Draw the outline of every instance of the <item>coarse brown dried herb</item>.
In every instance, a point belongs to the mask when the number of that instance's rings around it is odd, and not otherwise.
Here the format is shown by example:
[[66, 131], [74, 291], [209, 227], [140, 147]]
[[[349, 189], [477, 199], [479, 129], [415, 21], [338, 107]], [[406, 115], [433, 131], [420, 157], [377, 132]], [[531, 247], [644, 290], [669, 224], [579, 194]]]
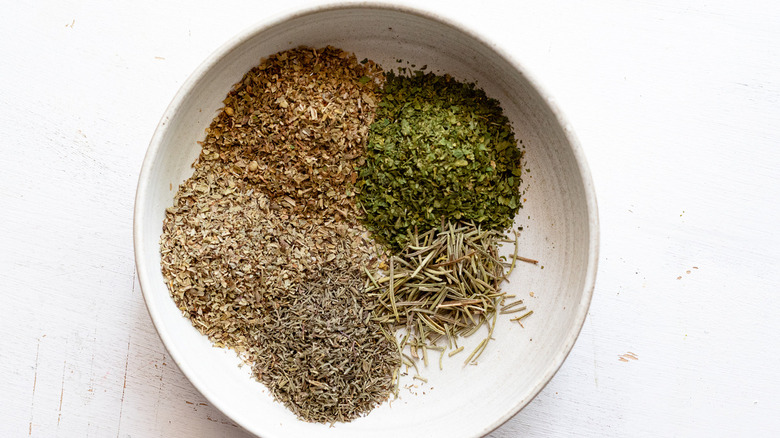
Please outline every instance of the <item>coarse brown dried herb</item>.
[[372, 62], [358, 63], [353, 55], [331, 47], [318, 50], [292, 50], [272, 56], [246, 74], [225, 99], [225, 107], [209, 128], [200, 161], [219, 161], [225, 172], [239, 176], [248, 183], [255, 183], [266, 193], [291, 205], [296, 201], [295, 210], [302, 212], [321, 210], [346, 216], [354, 215], [354, 184], [357, 179], [356, 166], [363, 163], [364, 147], [369, 125], [373, 122], [379, 88], [384, 79], [381, 69]]
[[332, 47], [320, 49], [301, 48], [275, 54], [248, 72], [224, 100], [225, 106], [210, 125], [192, 176], [182, 183], [165, 217], [161, 242], [162, 270], [175, 303], [200, 331], [217, 345], [234, 349], [253, 369], [255, 376], [269, 387], [270, 391], [303, 420], [323, 422], [348, 421], [371, 410], [390, 395], [393, 368], [397, 367], [398, 353], [376, 323], [366, 318], [377, 303], [359, 293], [361, 269], [373, 269], [378, 261], [375, 247], [356, 217], [354, 182], [383, 76], [380, 69], [370, 61], [360, 65], [352, 55]]

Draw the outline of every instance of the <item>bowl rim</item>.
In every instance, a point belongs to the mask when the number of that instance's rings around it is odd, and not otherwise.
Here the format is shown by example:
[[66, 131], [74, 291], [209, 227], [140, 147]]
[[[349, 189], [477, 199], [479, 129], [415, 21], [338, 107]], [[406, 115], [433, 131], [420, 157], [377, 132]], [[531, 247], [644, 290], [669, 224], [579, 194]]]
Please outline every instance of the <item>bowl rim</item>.
[[[591, 303], [598, 269], [600, 238], [598, 211], [595, 189], [583, 149], [564, 113], [536, 78], [502, 47], [462, 22], [458, 22], [429, 10], [379, 1], [336, 1], [325, 4], [298, 8], [275, 14], [257, 22], [234, 35], [204, 59], [183, 83], [164, 112], [155, 130], [142, 162], [134, 200], [133, 233], [135, 268], [146, 307], [158, 335], [173, 361], [192, 384], [211, 404], [233, 420], [229, 409], [200, 380], [187, 364], [179, 361], [179, 347], [167, 332], [160, 329], [161, 312], [146, 295], [151, 288], [150, 276], [142, 261], [146, 249], [141, 237], [145, 212], [144, 198], [149, 187], [149, 180], [152, 164], [162, 147], [162, 140], [169, 121], [179, 109], [187, 96], [193, 92], [194, 86], [218, 62], [234, 49], [260, 33], [291, 20], [324, 12], [351, 9], [375, 9], [405, 13], [437, 22], [460, 32], [491, 49], [515, 69], [519, 71], [546, 103], [564, 132], [573, 154], [584, 190], [587, 210], [589, 239], [588, 246], [588, 257], [582, 297], [579, 303], [572, 328], [567, 334], [564, 342], [547, 366], [542, 379], [531, 389], [529, 397], [520, 401], [484, 427], [481, 433], [486, 436], [515, 416], [542, 391], [561, 367], [571, 351], [584, 325]], [[247, 425], [236, 422], [244, 430], [259, 436], [259, 431], [250, 429]]]

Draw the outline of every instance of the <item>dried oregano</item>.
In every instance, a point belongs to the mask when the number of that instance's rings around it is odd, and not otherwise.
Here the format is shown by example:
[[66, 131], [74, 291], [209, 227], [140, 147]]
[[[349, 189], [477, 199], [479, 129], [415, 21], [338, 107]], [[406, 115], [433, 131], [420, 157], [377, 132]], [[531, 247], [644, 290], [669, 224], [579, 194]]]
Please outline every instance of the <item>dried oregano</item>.
[[368, 318], [377, 301], [362, 293], [363, 268], [373, 269], [378, 261], [374, 245], [357, 219], [354, 184], [382, 79], [382, 71], [370, 61], [360, 65], [352, 54], [330, 47], [322, 49], [297, 49], [275, 54], [247, 73], [224, 100], [224, 107], [209, 127], [193, 175], [180, 185], [172, 207], [167, 209], [161, 241], [162, 270], [174, 300], [193, 325], [218, 345], [236, 350], [273, 394], [303, 420], [323, 422], [347, 421], [366, 413], [388, 397], [393, 387], [393, 371], [398, 365], [397, 349], [382, 333], [376, 322]]

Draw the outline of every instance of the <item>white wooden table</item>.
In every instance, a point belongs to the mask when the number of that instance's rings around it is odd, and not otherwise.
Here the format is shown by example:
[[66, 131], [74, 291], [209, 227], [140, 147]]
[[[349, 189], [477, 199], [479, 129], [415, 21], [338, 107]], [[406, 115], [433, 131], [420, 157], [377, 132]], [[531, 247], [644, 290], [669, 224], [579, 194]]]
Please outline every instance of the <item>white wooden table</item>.
[[[469, 25], [502, 44], [537, 77], [569, 117], [586, 151], [599, 198], [602, 230], [601, 261], [594, 299], [585, 327], [570, 357], [546, 389], [525, 409], [491, 436], [778, 436], [780, 432], [780, 150], [780, 2], [699, 1], [695, 0], [466, 2], [426, 1], [426, 7]], [[0, 40], [0, 436], [69, 437], [243, 437], [248, 435], [208, 403], [170, 361], [151, 324], [135, 277], [131, 235], [134, 190], [144, 153], [161, 114], [186, 77], [207, 55], [240, 29], [305, 2], [139, 0], [132, 2], [66, 1], [43, 0], [34, 2], [3, 1]]]

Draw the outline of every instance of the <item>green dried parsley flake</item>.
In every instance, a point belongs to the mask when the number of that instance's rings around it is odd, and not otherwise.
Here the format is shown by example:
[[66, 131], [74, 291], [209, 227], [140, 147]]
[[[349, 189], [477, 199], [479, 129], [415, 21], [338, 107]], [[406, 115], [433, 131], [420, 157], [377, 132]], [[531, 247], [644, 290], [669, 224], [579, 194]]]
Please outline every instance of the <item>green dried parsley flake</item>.
[[378, 240], [397, 251], [404, 247], [411, 231], [416, 227], [420, 230], [430, 229], [440, 223], [441, 219], [471, 221], [487, 229], [503, 230], [510, 227], [521, 204], [519, 189], [521, 178], [522, 151], [518, 149], [513, 132], [497, 100], [490, 98], [472, 83], [461, 83], [449, 76], [440, 76], [430, 73], [417, 72], [410, 76], [387, 74], [387, 81], [383, 89], [375, 121], [371, 124], [364, 165], [360, 166], [358, 179], [359, 201], [365, 213], [364, 222]]

